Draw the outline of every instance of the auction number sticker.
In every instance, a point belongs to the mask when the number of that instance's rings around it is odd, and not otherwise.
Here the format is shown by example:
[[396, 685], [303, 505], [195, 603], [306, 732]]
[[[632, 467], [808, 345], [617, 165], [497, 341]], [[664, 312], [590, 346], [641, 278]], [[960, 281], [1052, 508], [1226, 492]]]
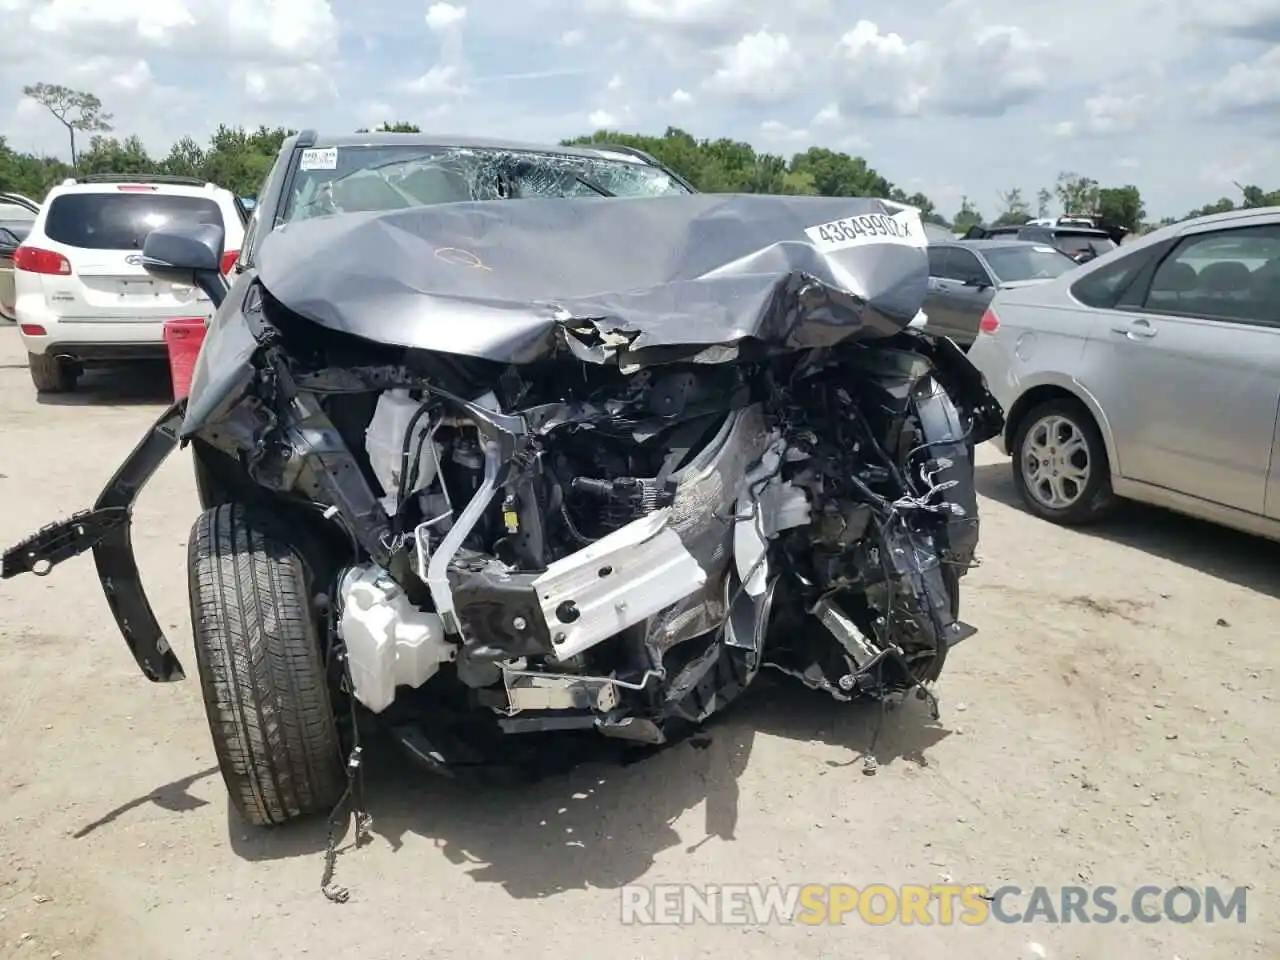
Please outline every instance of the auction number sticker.
[[914, 211], [907, 210], [894, 215], [872, 213], [855, 215], [806, 228], [805, 232], [811, 242], [820, 249], [832, 251], [865, 245], [886, 243], [919, 247], [927, 246], [919, 214]]
[[299, 169], [303, 171], [322, 170], [336, 170], [338, 156], [336, 147], [320, 148], [303, 149]]

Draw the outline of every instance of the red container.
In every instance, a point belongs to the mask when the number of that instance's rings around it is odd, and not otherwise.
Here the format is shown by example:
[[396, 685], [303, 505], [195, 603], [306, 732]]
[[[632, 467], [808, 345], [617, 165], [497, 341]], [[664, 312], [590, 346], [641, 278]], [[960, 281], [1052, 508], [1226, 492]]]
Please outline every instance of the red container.
[[196, 361], [205, 338], [206, 322], [203, 318], [185, 318], [165, 321], [163, 337], [166, 344], [175, 401], [184, 398], [188, 395]]

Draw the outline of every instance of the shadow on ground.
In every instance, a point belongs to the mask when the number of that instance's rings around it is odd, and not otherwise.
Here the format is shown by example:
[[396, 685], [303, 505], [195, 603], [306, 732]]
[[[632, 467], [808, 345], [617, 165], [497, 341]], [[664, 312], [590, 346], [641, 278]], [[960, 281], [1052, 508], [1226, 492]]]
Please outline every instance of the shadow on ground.
[[46, 405], [71, 406], [166, 404], [171, 403], [173, 390], [167, 362], [160, 360], [90, 368], [80, 378], [74, 391], [63, 394], [44, 394], [37, 397], [38, 402]]
[[[1196, 570], [1207, 575], [1251, 589], [1270, 597], [1280, 597], [1280, 550], [1274, 542], [1144, 504], [1125, 502], [1114, 517], [1098, 524], [1075, 529], [1080, 534], [1127, 546]], [[981, 465], [976, 470], [976, 486], [981, 495], [1019, 510], [1025, 509], [1013, 483], [1009, 463]], [[1029, 523], [1044, 522], [1028, 516]]]
[[[620, 887], [643, 876], [662, 852], [683, 843], [674, 822], [699, 804], [706, 806], [700, 836], [686, 839], [686, 855], [710, 840], [734, 841], [738, 829], [739, 781], [758, 734], [800, 742], [820, 742], [848, 749], [845, 761], [813, 760], [815, 778], [835, 766], [846, 776], [862, 776], [862, 761], [882, 712], [875, 704], [843, 704], [791, 682], [762, 677], [752, 691], [698, 733], [680, 743], [625, 760], [617, 743], [593, 735], [578, 752], [568, 739], [543, 778], [518, 787], [477, 787], [428, 773], [408, 762], [399, 747], [381, 738], [368, 745], [365, 792], [375, 838], [397, 850], [409, 834], [427, 838], [472, 881], [499, 884], [514, 898], [540, 898], [576, 889]], [[314, 856], [318, 880], [329, 830], [324, 816], [273, 829], [253, 829], [228, 810], [229, 843], [237, 856], [254, 861]], [[875, 752], [881, 771], [899, 761], [927, 765], [926, 752], [951, 732], [931, 720], [924, 704], [912, 700], [885, 715]], [[79, 837], [145, 801], [178, 811], [185, 788], [211, 771], [204, 771], [122, 807], [77, 833]], [[359, 862], [344, 820], [336, 882], [343, 883], [343, 862]]]

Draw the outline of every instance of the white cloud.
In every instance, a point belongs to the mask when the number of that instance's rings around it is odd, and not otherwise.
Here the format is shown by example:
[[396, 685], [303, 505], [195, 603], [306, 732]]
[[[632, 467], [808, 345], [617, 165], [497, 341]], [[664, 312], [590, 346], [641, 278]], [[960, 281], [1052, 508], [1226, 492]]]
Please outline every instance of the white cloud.
[[358, 126], [363, 128], [372, 129], [384, 123], [393, 122], [396, 112], [393, 106], [385, 101], [369, 100], [360, 103], [357, 109], [357, 114], [359, 118]]
[[423, 97], [432, 96], [461, 96], [469, 91], [464, 81], [461, 69], [455, 65], [437, 64], [417, 78], [400, 84], [398, 88], [401, 92]]
[[760, 132], [767, 142], [774, 144], [781, 144], [796, 145], [810, 140], [810, 132], [806, 129], [792, 127], [778, 120], [770, 119], [761, 123]]
[[626, 14], [637, 20], [663, 24], [684, 26], [719, 22], [729, 18], [738, 6], [733, 0], [623, 0], [621, 6]]
[[693, 96], [682, 88], [678, 88], [670, 95], [670, 104], [677, 106], [682, 106], [692, 104], [694, 100]]
[[[328, 0], [227, 0], [223, 11], [224, 23], [229, 31], [231, 55], [275, 61], [319, 62], [338, 54], [338, 25]], [[146, 5], [152, 0], [135, 0]]]
[[603, 109], [599, 109], [589, 114], [588, 121], [593, 130], [607, 129], [615, 127], [618, 123], [619, 119], [616, 115]]
[[426, 15], [426, 24], [431, 31], [439, 33], [460, 25], [465, 20], [467, 13], [466, 7], [457, 6], [447, 2], [438, 2], [432, 4], [428, 9]]
[[624, 83], [623, 78], [619, 75], [615, 74], [609, 81], [606, 86], [609, 91], [618, 91], [623, 87]]
[[95, 3], [90, 0], [53, 0], [41, 5], [27, 4], [19, 3], [5, 3], [6, 13], [12, 13], [14, 8], [32, 7], [30, 24], [36, 31], [57, 36], [84, 36], [95, 30], [131, 34], [140, 40], [157, 45], [165, 45], [184, 29], [194, 27], [197, 22], [181, 0], [115, 0], [109, 3]]
[[1020, 27], [1000, 25], [976, 25], [960, 20], [937, 39], [907, 40], [896, 32], [881, 33], [876, 24], [864, 19], [840, 37], [836, 49], [843, 68], [840, 78], [842, 112], [897, 116], [936, 114], [981, 117], [997, 116], [1037, 95], [1049, 85], [1044, 55], [1047, 44], [1033, 40]]
[[244, 71], [242, 80], [245, 94], [251, 102], [261, 105], [309, 105], [330, 99], [337, 95], [337, 90], [332, 74], [317, 64], [298, 65], [274, 67], [251, 67]]
[[1080, 119], [1060, 121], [1049, 128], [1051, 132], [1060, 137], [1111, 137], [1133, 133], [1151, 121], [1153, 111], [1158, 101], [1152, 94], [1142, 93], [1121, 95], [1106, 90], [1084, 100], [1083, 115]]
[[825, 106], [815, 114], [812, 122], [814, 126], [827, 126], [837, 124], [841, 122], [842, 118], [838, 104], [833, 103]]
[[762, 29], [754, 33], [745, 35], [734, 45], [721, 48], [717, 53], [720, 65], [708, 82], [710, 89], [724, 94], [762, 102], [773, 102], [784, 99], [796, 89], [803, 63], [786, 34], [775, 34]]
[[1280, 109], [1280, 46], [1274, 46], [1253, 62], [1235, 64], [1205, 90], [1201, 106], [1203, 111], [1209, 113], [1237, 113], [1267, 111], [1274, 113]]
[[580, 46], [586, 41], [586, 33], [580, 29], [570, 29], [563, 32], [560, 37], [560, 44], [565, 47], [571, 48]]

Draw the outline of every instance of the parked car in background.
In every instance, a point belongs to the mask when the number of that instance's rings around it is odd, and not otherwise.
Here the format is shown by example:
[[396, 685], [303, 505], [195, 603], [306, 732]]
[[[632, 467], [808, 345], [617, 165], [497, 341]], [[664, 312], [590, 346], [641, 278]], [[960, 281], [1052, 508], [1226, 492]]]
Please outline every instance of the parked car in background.
[[35, 201], [21, 194], [10, 192], [0, 192], [0, 221], [7, 222], [33, 222], [38, 214], [40, 205]]
[[73, 390], [81, 371], [89, 364], [165, 357], [163, 329], [166, 319], [209, 317], [214, 310], [207, 296], [192, 286], [157, 282], [143, 269], [141, 251], [147, 233], [160, 226], [184, 222], [217, 224], [226, 232], [227, 248], [224, 270], [236, 261], [248, 216], [232, 192], [195, 179], [182, 177], [101, 175], [65, 181], [50, 191], [26, 238], [14, 253], [14, 308], [34, 385], [40, 394]]
[[0, 320], [14, 322], [14, 301], [13, 256], [16, 248], [27, 235], [39, 212], [39, 204], [24, 195], [11, 192], [0, 192]]
[[969, 241], [951, 240], [931, 241], [928, 248], [929, 264], [929, 289], [924, 305], [927, 330], [949, 337], [966, 350], [977, 336], [980, 322], [995, 293], [1003, 288], [1053, 279], [1075, 268], [1077, 263], [1052, 246], [1006, 239]]
[[1280, 472], [1277, 416], [1280, 412], [1280, 207], [1239, 210], [1185, 221], [1154, 232], [1051, 282], [1001, 291], [992, 302], [969, 355], [1008, 414], [1000, 445], [1011, 456], [1014, 482], [1029, 511], [1047, 520], [1067, 525], [1096, 521], [1115, 508], [1118, 497], [1149, 503], [1280, 540]]
[[1008, 225], [996, 227], [971, 227], [965, 234], [965, 240], [988, 239], [1014, 239], [1054, 246], [1078, 263], [1087, 262], [1118, 247], [1125, 232], [1072, 223], [1029, 223], [1020, 225]]
[[18, 247], [30, 232], [33, 220], [0, 220], [0, 318], [11, 322], [15, 320], [14, 309], [15, 298], [13, 257]]

